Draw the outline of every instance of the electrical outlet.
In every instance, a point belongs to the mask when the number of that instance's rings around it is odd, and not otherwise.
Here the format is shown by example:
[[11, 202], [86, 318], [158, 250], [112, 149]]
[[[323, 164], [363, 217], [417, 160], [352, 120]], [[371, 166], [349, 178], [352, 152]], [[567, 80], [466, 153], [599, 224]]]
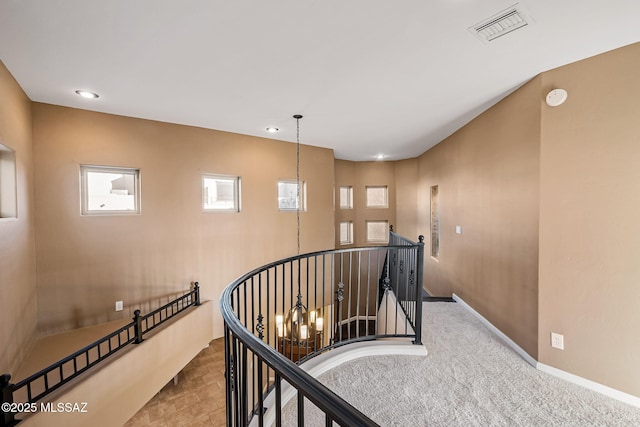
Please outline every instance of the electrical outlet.
[[552, 331], [551, 336], [551, 346], [554, 348], [561, 349], [559, 350], [564, 350], [564, 336], [561, 334], [553, 333]]
[[115, 311], [122, 311], [123, 309], [123, 301], [116, 301], [115, 304]]

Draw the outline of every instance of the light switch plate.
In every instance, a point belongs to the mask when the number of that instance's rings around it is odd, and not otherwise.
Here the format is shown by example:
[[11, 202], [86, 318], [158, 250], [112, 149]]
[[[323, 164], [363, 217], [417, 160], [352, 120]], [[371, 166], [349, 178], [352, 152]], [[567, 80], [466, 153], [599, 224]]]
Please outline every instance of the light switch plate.
[[462, 230], [462, 227], [459, 225], [458, 224], [455, 228], [456, 235], [457, 234], [461, 234]]
[[123, 301], [116, 301], [115, 304], [115, 311], [122, 311], [123, 309]]
[[554, 348], [561, 349], [559, 350], [564, 350], [564, 336], [561, 334], [553, 333], [552, 331], [551, 336], [551, 346]]

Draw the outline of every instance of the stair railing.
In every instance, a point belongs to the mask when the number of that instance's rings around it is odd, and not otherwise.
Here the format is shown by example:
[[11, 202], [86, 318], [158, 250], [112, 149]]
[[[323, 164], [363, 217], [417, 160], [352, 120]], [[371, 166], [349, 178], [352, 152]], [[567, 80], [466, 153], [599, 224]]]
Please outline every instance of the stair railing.
[[192, 290], [143, 316], [139, 310], [134, 310], [134, 316], [131, 322], [62, 359], [20, 381], [15, 384], [10, 383], [11, 375], [7, 374], [0, 375], [0, 388], [2, 396], [2, 413], [0, 419], [0, 427], [14, 426], [20, 421], [15, 415], [25, 412], [36, 412], [30, 409], [39, 409], [37, 402], [130, 344], [141, 344], [144, 340], [144, 336], [163, 323], [190, 307], [200, 305], [200, 292], [198, 282], [194, 282]]

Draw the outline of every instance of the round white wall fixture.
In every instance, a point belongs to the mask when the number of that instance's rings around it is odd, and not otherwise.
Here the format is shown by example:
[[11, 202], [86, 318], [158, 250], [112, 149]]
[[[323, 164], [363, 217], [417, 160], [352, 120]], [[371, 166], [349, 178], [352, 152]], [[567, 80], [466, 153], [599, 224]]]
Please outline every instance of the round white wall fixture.
[[552, 90], [547, 94], [546, 98], [546, 102], [548, 106], [554, 107], [558, 106], [564, 103], [568, 99], [568, 94], [566, 90], [557, 88]]

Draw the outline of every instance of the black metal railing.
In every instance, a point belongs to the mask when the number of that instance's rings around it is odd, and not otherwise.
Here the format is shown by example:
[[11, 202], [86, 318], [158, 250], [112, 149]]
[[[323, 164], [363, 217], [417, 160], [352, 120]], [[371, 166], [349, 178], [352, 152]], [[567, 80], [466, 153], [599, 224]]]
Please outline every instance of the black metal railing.
[[[0, 427], [12, 426], [20, 422], [14, 417], [21, 411], [13, 410], [23, 408], [40, 400], [123, 348], [130, 344], [138, 344], [144, 341], [144, 335], [179, 313], [192, 306], [200, 306], [199, 282], [195, 282], [192, 290], [147, 314], [141, 315], [140, 310], [135, 310], [132, 322], [118, 329], [32, 375], [14, 384], [10, 383], [11, 376], [7, 374], [0, 376], [0, 387], [2, 394], [3, 413], [0, 419]], [[4, 411], [7, 407], [12, 410]]]
[[[398, 302], [411, 326], [416, 332], [416, 338], [420, 341], [421, 333], [421, 322], [416, 322], [416, 318], [421, 318], [422, 300], [422, 292], [423, 270], [422, 265], [418, 266], [418, 261], [412, 253], [412, 249], [416, 243], [394, 232], [391, 225], [390, 230], [389, 245], [394, 246], [403, 246], [404, 248], [392, 251], [389, 254], [391, 258], [388, 263], [389, 273], [389, 286], [393, 291]], [[421, 234], [418, 239], [419, 243], [424, 245], [424, 238]]]
[[[289, 394], [283, 395], [284, 386], [297, 393], [295, 408], [298, 425], [304, 425], [305, 403], [315, 405], [324, 415], [327, 427], [334, 422], [344, 426], [375, 426], [374, 422], [317, 381], [297, 365], [317, 355], [346, 344], [392, 337], [410, 338], [416, 344], [421, 344], [421, 285], [424, 248], [422, 240], [410, 244], [408, 240], [397, 241], [395, 233], [390, 232], [390, 245], [316, 252], [284, 259], [261, 267], [240, 277], [225, 289], [220, 302], [225, 325], [225, 347], [227, 426], [239, 426], [273, 424], [279, 427], [284, 422], [283, 413]], [[394, 294], [402, 291], [402, 298], [394, 297], [399, 303], [379, 305], [380, 293]], [[390, 263], [394, 258], [413, 268], [413, 274], [398, 273]], [[383, 281], [388, 284], [384, 289], [379, 286], [383, 272]]]

